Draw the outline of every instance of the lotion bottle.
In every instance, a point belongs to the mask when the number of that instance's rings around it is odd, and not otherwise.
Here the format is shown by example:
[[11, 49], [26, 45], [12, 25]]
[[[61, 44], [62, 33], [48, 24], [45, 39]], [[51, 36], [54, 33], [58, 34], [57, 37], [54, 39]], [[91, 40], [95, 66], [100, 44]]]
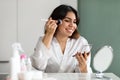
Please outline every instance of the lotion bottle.
[[18, 73], [20, 73], [20, 60], [19, 49], [18, 48], [20, 44], [19, 43], [15, 43], [12, 45], [13, 51], [13, 52], [12, 56], [10, 60], [10, 63], [11, 67], [10, 65], [11, 69], [10, 73], [11, 79], [12, 80], [18, 80]]

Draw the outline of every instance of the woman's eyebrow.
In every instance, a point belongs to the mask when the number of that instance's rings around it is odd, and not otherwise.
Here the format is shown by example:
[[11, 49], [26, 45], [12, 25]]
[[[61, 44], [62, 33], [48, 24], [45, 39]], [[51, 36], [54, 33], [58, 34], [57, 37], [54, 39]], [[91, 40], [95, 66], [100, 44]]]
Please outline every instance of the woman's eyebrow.
[[[72, 20], [72, 19], [68, 17], [64, 17], [70, 20]], [[76, 20], [75, 18], [74, 20]]]
[[72, 20], [72, 19], [68, 17], [64, 17], [71, 20]]

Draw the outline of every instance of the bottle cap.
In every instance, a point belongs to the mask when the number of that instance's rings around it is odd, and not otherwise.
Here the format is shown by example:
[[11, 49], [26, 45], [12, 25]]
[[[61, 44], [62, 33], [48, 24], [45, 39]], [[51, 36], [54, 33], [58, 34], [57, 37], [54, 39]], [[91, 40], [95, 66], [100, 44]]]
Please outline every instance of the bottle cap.
[[25, 54], [21, 54], [20, 57], [20, 59], [25, 59], [26, 57], [26, 55]]

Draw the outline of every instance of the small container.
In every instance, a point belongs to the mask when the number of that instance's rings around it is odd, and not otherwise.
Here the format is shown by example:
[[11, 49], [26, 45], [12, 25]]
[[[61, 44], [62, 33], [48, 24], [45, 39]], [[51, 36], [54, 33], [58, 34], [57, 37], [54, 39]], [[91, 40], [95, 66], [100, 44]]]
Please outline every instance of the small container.
[[31, 61], [29, 57], [27, 60], [26, 68], [27, 66], [27, 71], [31, 71], [32, 69]]
[[20, 57], [20, 62], [21, 68], [21, 72], [23, 72], [27, 71], [26, 64], [26, 55], [25, 54], [21, 54]]

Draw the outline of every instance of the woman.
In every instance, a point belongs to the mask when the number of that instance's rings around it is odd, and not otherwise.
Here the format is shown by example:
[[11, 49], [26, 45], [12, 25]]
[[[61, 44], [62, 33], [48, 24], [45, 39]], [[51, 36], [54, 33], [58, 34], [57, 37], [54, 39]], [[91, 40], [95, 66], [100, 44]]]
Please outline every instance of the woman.
[[[38, 42], [36, 46], [34, 54], [31, 57], [33, 67], [34, 67], [37, 69], [48, 73], [51, 72], [57, 73], [58, 72], [76, 72], [87, 73], [91, 73], [92, 71], [90, 67], [90, 58], [91, 56], [89, 50], [90, 52], [90, 48], [88, 47], [82, 52], [84, 46], [89, 44], [88, 43], [87, 40], [83, 37], [79, 35], [78, 30], [79, 19], [77, 11], [72, 7], [68, 5], [61, 5], [57, 7], [53, 10], [53, 11], [45, 25], [45, 35], [39, 38]], [[61, 20], [60, 24], [58, 24], [58, 20]]]

